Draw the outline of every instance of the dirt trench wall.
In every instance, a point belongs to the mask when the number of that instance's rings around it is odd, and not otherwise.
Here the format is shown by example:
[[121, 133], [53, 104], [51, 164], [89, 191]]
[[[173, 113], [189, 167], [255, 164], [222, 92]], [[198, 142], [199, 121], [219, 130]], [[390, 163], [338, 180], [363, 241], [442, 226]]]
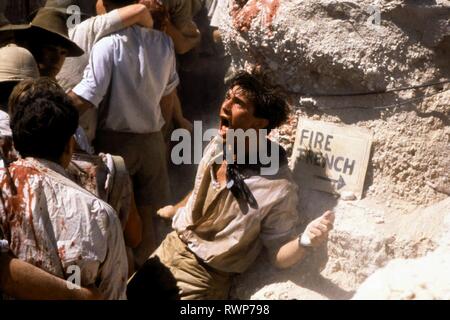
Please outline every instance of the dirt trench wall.
[[[300, 182], [300, 212], [305, 223], [326, 209], [333, 208], [338, 216], [327, 247], [310, 254], [309, 260], [290, 270], [281, 272], [270, 267], [263, 255], [254, 267], [236, 281], [233, 291], [234, 296], [240, 298], [299, 299], [319, 298], [348, 299], [365, 279], [393, 259], [405, 259], [421, 257], [441, 246], [439, 239], [448, 232], [443, 229], [442, 222], [450, 213], [448, 198], [450, 191], [450, 82], [450, 38], [450, 1], [406, 1], [402, 0], [382, 1], [268, 0], [256, 1], [236, 1], [220, 28], [227, 53], [232, 56], [232, 70], [257, 68], [267, 73], [288, 96], [294, 113], [289, 122], [279, 130], [280, 141], [291, 153], [296, 130], [297, 116], [367, 128], [373, 133], [372, 152], [366, 177], [363, 200], [350, 202], [342, 201], [324, 193], [303, 189]], [[357, 93], [369, 93], [437, 82], [443, 82], [436, 85], [378, 94], [351, 95]], [[379, 26], [374, 12], [380, 12]]]
[[[380, 25], [369, 24], [371, 17], [368, 11], [373, 1], [320, 1], [314, 0], [248, 1], [242, 9], [233, 11], [221, 28], [227, 52], [232, 56], [232, 69], [260, 67], [289, 95], [292, 106], [300, 116], [369, 128], [374, 135], [373, 153], [366, 180], [366, 194], [410, 201], [417, 204], [430, 204], [443, 199], [445, 195], [435, 191], [430, 187], [439, 185], [441, 189], [450, 189], [450, 159], [449, 136], [450, 92], [448, 83], [416, 90], [409, 90], [375, 95], [330, 97], [322, 95], [369, 92], [446, 80], [450, 79], [450, 3], [446, 1], [379, 1]], [[292, 146], [296, 122], [295, 116], [282, 133], [282, 140], [289, 150]], [[419, 99], [395, 108], [376, 109], [434, 93], [438, 94], [426, 99]], [[264, 3], [279, 3], [278, 8], [269, 6]], [[259, 6], [266, 8], [258, 11]]]

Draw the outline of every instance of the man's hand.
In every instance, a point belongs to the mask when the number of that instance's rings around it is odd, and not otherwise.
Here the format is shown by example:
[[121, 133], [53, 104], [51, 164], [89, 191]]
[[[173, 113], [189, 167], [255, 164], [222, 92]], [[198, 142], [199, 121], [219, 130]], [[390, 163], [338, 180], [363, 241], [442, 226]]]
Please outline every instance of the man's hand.
[[329, 231], [333, 229], [333, 225], [335, 218], [334, 212], [330, 211], [326, 211], [323, 215], [309, 223], [305, 230], [304, 234], [305, 234], [310, 238], [311, 246], [316, 247], [320, 245], [327, 239]]
[[192, 191], [185, 196], [185, 198], [175, 205], [169, 205], [159, 209], [156, 214], [162, 218], [171, 220], [178, 210], [186, 205], [192, 193]]
[[165, 219], [172, 219], [176, 212], [176, 208], [172, 205], [169, 205], [162, 208], [157, 211], [157, 215]]
[[[323, 243], [327, 239], [328, 233], [333, 227], [335, 216], [334, 212], [330, 211], [326, 211], [322, 216], [314, 220], [308, 224], [303, 235], [308, 237], [310, 241], [309, 245], [316, 247]], [[274, 260], [274, 265], [279, 268], [287, 268], [299, 262], [304, 257], [307, 250], [304, 246], [299, 245], [299, 240], [296, 238], [286, 243], [275, 253]]]

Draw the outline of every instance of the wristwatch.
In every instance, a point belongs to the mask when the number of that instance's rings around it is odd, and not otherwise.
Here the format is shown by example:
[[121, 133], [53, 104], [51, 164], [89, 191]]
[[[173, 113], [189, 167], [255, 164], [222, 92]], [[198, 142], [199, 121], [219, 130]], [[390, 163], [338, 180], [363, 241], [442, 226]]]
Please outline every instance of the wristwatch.
[[300, 234], [298, 238], [298, 243], [300, 247], [307, 248], [311, 247], [311, 241], [309, 237], [304, 232]]
[[7, 240], [4, 240], [4, 235], [2, 227], [0, 225], [0, 253], [5, 253], [9, 252], [9, 244]]
[[8, 241], [4, 240], [0, 240], [0, 253], [5, 253], [9, 252], [9, 245]]

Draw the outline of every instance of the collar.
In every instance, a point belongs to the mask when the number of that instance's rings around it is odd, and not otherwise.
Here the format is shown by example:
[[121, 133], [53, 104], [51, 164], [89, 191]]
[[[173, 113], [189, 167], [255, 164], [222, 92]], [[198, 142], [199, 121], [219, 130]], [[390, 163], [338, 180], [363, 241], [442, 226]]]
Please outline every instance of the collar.
[[27, 158], [24, 160], [30, 160], [28, 159], [34, 160], [40, 164], [42, 166], [46, 168], [54, 171], [66, 177], [68, 177], [66, 172], [64, 168], [62, 166], [55, 162], [40, 158]]

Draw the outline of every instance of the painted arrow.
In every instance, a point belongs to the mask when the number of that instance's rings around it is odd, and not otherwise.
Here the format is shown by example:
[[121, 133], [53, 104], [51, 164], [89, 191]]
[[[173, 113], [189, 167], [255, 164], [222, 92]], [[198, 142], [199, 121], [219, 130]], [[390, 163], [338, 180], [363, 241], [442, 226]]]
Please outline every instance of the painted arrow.
[[336, 183], [336, 186], [338, 190], [345, 186], [346, 184], [342, 176], [340, 175], [338, 180], [332, 179], [327, 177], [323, 177], [321, 176], [315, 175], [316, 178], [327, 181], [334, 183]]

